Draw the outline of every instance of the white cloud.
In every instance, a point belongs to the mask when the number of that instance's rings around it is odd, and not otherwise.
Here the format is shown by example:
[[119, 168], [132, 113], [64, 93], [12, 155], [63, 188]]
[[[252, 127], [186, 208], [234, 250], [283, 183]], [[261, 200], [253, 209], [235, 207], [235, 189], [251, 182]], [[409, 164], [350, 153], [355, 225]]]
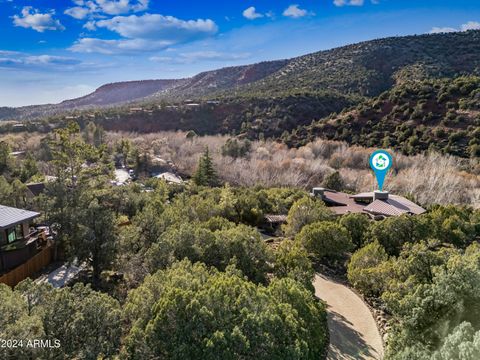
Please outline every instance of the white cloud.
[[79, 20], [87, 18], [87, 16], [91, 13], [90, 9], [82, 7], [74, 7], [72, 8], [66, 9], [64, 13], [74, 18]]
[[308, 15], [308, 11], [300, 8], [298, 4], [293, 4], [284, 10], [283, 15], [283, 16], [287, 17], [296, 18], [300, 18], [305, 16]]
[[181, 53], [174, 57], [156, 56], [151, 57], [148, 59], [154, 62], [165, 63], [190, 64], [195, 62], [208, 60], [209, 61], [231, 61], [242, 60], [247, 58], [252, 54], [248, 53], [227, 53], [216, 51], [195, 51], [193, 52]]
[[84, 28], [90, 31], [95, 31], [97, 29], [96, 25], [94, 21], [89, 21], [83, 25], [83, 29]]
[[125, 38], [136, 39], [135, 38], [165, 40], [175, 42], [181, 42], [206, 37], [215, 34], [218, 30], [217, 24], [209, 19], [202, 19], [185, 21], [171, 16], [165, 16], [158, 14], [147, 14], [140, 16], [132, 15], [127, 17], [119, 16], [106, 20], [101, 20], [96, 22], [97, 28], [104, 28], [117, 33]]
[[43, 32], [47, 30], [65, 30], [65, 28], [60, 22], [60, 21], [53, 18], [55, 11], [53, 10], [47, 13], [41, 13], [36, 9], [30, 6], [22, 8], [21, 15], [13, 15], [13, 22], [16, 27], [30, 28], [38, 32]]
[[65, 13], [66, 14], [80, 20], [89, 17], [98, 17], [104, 15], [118, 15], [144, 11], [148, 9], [149, 4], [149, 0], [73, 0], [75, 6], [66, 10]]
[[82, 53], [98, 53], [107, 55], [136, 53], [141, 52], [162, 50], [174, 44], [173, 42], [159, 40], [133, 39], [107, 40], [95, 38], [81, 38], [74, 43], [70, 48], [70, 51]]
[[[334, 0], [333, 2], [335, 6], [341, 7], [344, 6], [363, 6], [364, 4], [364, 0]], [[377, 4], [378, 4], [378, 0], [372, 0], [372, 3]]]
[[80, 60], [74, 58], [48, 55], [34, 55], [18, 52], [4, 51], [0, 51], [0, 68], [5, 68], [26, 69], [55, 67], [55, 69], [59, 69], [62, 67], [66, 67], [70, 68], [73, 66], [83, 64]]
[[202, 39], [214, 35], [218, 30], [217, 24], [209, 19], [202, 19], [185, 21], [171, 16], [165, 16], [158, 14], [145, 14], [141, 16], [134, 15], [128, 16], [118, 16], [108, 20], [92, 21], [88, 22], [84, 27], [90, 30], [97, 28], [105, 28], [122, 36], [122, 39], [110, 40], [106, 40], [95, 38], [80, 38], [70, 49], [71, 51], [78, 52], [110, 54], [120, 54], [124, 53], [157, 51], [176, 44]]
[[480, 30], [480, 22], [473, 21], [469, 21], [469, 22], [462, 24], [459, 28], [447, 27], [434, 27], [428, 32], [431, 34], [443, 33], [458, 32], [463, 32], [471, 30]]
[[480, 22], [470, 21], [466, 23], [461, 25], [461, 29], [462, 31], [475, 30], [480, 30]]
[[251, 6], [243, 11], [243, 16], [248, 19], [251, 20], [264, 17], [264, 15], [260, 13], [257, 12], [255, 7]]

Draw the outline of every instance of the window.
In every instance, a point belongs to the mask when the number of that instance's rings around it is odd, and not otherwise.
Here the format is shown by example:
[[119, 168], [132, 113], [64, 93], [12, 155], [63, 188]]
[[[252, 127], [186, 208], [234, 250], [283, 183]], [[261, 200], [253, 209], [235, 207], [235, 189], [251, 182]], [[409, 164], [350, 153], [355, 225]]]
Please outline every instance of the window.
[[7, 241], [9, 244], [18, 240], [22, 239], [22, 233], [23, 235], [22, 226], [21, 224], [13, 228], [7, 229]]
[[7, 230], [7, 239], [8, 243], [12, 243], [12, 242], [16, 241], [16, 233], [15, 228], [12, 228]]

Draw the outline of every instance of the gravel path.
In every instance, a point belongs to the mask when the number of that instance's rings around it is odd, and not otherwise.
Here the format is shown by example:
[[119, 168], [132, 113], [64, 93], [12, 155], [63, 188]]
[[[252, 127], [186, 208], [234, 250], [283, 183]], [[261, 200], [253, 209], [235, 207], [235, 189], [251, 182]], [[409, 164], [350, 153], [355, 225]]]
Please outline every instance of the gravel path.
[[330, 345], [327, 360], [381, 359], [383, 355], [383, 347], [381, 338], [370, 310], [358, 296], [346, 286], [334, 281], [323, 275], [316, 274], [314, 284], [316, 296], [327, 302], [328, 322], [330, 334]]

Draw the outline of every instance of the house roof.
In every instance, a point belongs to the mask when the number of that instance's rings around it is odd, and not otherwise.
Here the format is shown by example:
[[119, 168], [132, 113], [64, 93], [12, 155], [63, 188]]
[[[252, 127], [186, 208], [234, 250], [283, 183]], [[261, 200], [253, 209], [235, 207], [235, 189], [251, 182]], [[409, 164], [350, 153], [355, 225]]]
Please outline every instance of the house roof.
[[328, 208], [333, 211], [338, 215], [342, 215], [350, 213], [358, 213], [363, 212], [364, 205], [358, 203], [347, 194], [345, 193], [329, 190], [325, 190], [323, 194], [322, 200], [331, 206]]
[[178, 176], [174, 174], [169, 172], [166, 172], [155, 176], [156, 178], [165, 180], [167, 182], [177, 184], [183, 184], [183, 180]]
[[45, 189], [45, 184], [43, 183], [29, 183], [31, 184], [27, 184], [26, 186], [33, 196], [37, 196], [41, 194]]
[[403, 214], [409, 213], [408, 208], [404, 206], [397, 202], [393, 203], [387, 200], [386, 201], [382, 200], [374, 200], [373, 202], [364, 208], [364, 211], [377, 215], [394, 216], [399, 216]]
[[[374, 192], [366, 192], [353, 195], [325, 189], [323, 195], [322, 200], [328, 204], [330, 209], [338, 215], [344, 215], [350, 213], [364, 213], [376, 215], [393, 216], [398, 216], [404, 214], [413, 214], [418, 215], [427, 211], [413, 202], [403, 197], [389, 194], [387, 199], [383, 200], [378, 199], [374, 200]], [[358, 201], [365, 200], [370, 201], [370, 204], [366, 205]]]
[[6, 229], [16, 225], [33, 219], [41, 215], [39, 213], [35, 212], [6, 206], [0, 205], [0, 229]]
[[285, 223], [287, 220], [287, 215], [277, 215], [268, 214], [264, 216], [268, 223]]

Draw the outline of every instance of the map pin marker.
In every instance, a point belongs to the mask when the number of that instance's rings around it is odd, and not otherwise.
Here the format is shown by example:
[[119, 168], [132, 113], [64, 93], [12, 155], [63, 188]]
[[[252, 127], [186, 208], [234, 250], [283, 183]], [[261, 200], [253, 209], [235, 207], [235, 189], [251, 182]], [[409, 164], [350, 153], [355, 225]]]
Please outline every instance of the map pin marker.
[[392, 157], [387, 151], [383, 150], [376, 150], [370, 157], [370, 166], [373, 170], [375, 174], [378, 184], [380, 192], [383, 190], [383, 186], [386, 175], [388, 171], [391, 167], [393, 162]]

